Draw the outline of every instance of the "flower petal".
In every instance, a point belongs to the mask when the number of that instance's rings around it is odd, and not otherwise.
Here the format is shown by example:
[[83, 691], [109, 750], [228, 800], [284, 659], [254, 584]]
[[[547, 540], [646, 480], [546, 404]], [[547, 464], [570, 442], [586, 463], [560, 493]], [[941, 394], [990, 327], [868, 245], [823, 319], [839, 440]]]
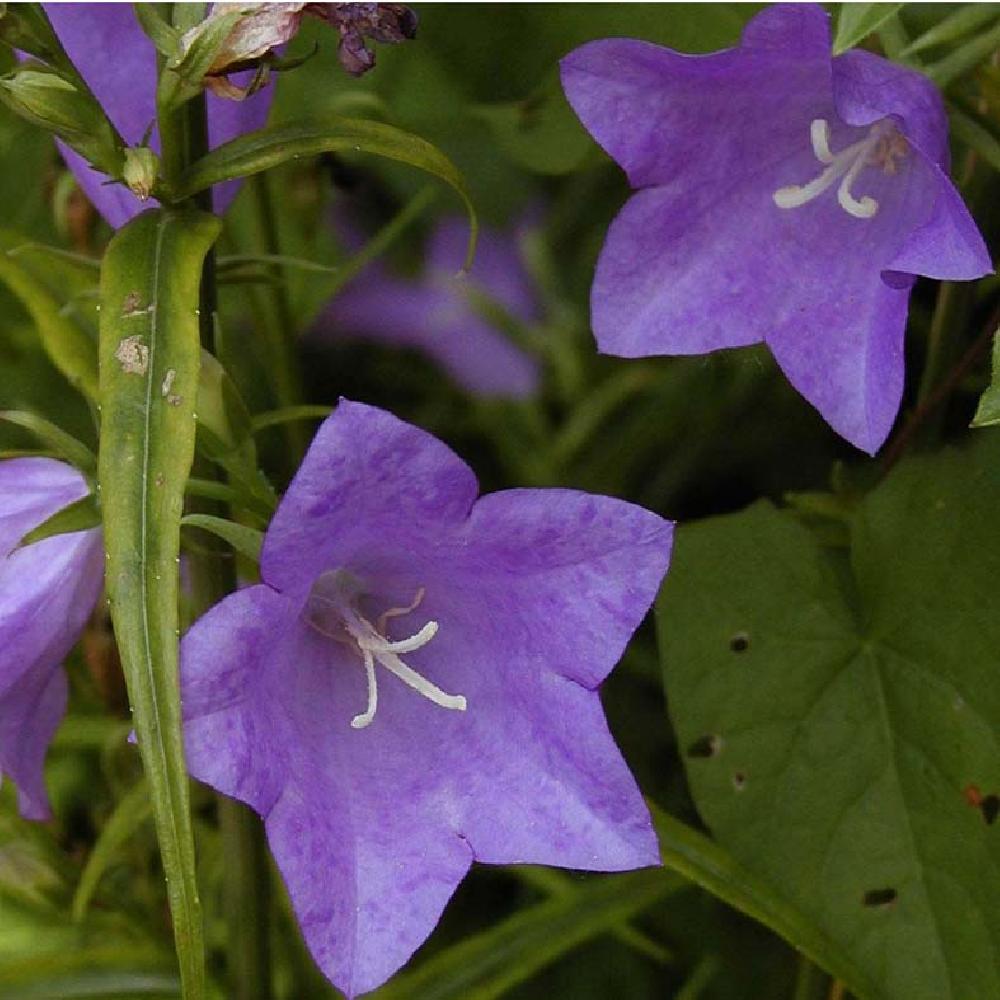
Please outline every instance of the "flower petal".
[[479, 579], [494, 620], [510, 616], [500, 631], [528, 657], [543, 658], [547, 669], [593, 689], [602, 682], [620, 658], [627, 643], [651, 606], [669, 564], [673, 525], [641, 507], [612, 498], [563, 489], [515, 489], [487, 495], [475, 503], [467, 530], [468, 556], [450, 572]]
[[10, 554], [0, 564], [0, 603], [4, 607], [0, 623], [0, 773], [7, 774], [18, 784], [24, 816], [45, 819], [49, 813], [42, 772], [45, 751], [65, 710], [66, 686], [61, 664], [74, 646], [100, 594], [103, 578], [103, 555], [100, 532], [93, 530], [51, 537]]
[[994, 267], [982, 235], [958, 192], [942, 168], [929, 161], [917, 151], [915, 169], [925, 172], [928, 178], [926, 189], [937, 190], [932, 213], [926, 222], [912, 231], [897, 254], [887, 265], [887, 270], [919, 275], [942, 280], [972, 280], [993, 272]]
[[71, 466], [52, 459], [40, 457], [25, 457], [0, 462], [0, 557], [5, 557], [25, 534], [62, 508], [87, 495], [87, 487], [83, 476]]
[[270, 846], [284, 877], [307, 943], [324, 972], [350, 996], [376, 987], [400, 967], [433, 929], [447, 900], [471, 863], [471, 853], [440, 808], [439, 785], [447, 774], [436, 759], [442, 737], [426, 729], [425, 704], [436, 722], [439, 710], [385, 672], [380, 678], [380, 709], [368, 730], [353, 730], [349, 720], [365, 706], [366, 687], [362, 663], [345, 646], [309, 627], [284, 597], [261, 585], [233, 594], [191, 627], [182, 644], [182, 678], [187, 756], [192, 775], [248, 803], [265, 817]]
[[[524, 323], [530, 323], [538, 319], [540, 310], [537, 296], [523, 260], [520, 244], [521, 227], [503, 231], [488, 227], [481, 227], [476, 247], [476, 254], [468, 280], [491, 297], [514, 317]], [[448, 217], [441, 220], [432, 233], [427, 249], [427, 269], [442, 279], [454, 278], [464, 262], [468, 238], [468, 221], [463, 217]], [[462, 287], [460, 278], [456, 287]]]
[[337, 336], [357, 334], [367, 339], [392, 345], [417, 347], [439, 362], [458, 384], [475, 394], [520, 397], [532, 395], [538, 384], [538, 367], [534, 360], [472, 310], [462, 297], [459, 290], [443, 283], [436, 286], [400, 280], [382, 270], [369, 269], [340, 293], [323, 312], [321, 331]]
[[865, 127], [885, 117], [892, 116], [911, 143], [946, 172], [949, 164], [948, 129], [944, 105], [936, 86], [920, 73], [860, 49], [853, 49], [833, 59], [833, 81], [834, 99], [839, 117], [848, 125]]
[[382, 410], [342, 399], [333, 415], [323, 423], [271, 523], [264, 541], [261, 563], [262, 578], [301, 606], [312, 584], [323, 572], [365, 561], [369, 552], [391, 551], [416, 561], [466, 518], [479, 489], [474, 475], [465, 463], [438, 439]]
[[279, 711], [271, 712], [267, 706], [277, 697], [273, 684], [280, 683], [280, 669], [288, 667], [280, 650], [287, 631], [296, 626], [296, 609], [281, 595], [263, 585], [239, 589], [210, 610], [184, 636], [181, 645], [181, 689], [187, 762], [192, 775], [213, 787], [252, 806], [259, 813], [266, 816], [289, 779], [286, 749], [295, 738], [294, 729]]
[[838, 314], [835, 328], [828, 326], [821, 316], [803, 317], [802, 324], [788, 323], [774, 328], [766, 342], [791, 383], [840, 435], [868, 454], [874, 454], [886, 439], [896, 417], [902, 395], [904, 376], [903, 344], [908, 302], [913, 278], [888, 273], [881, 278], [856, 282]]
[[780, 142], [788, 124], [802, 121], [807, 130], [813, 104], [828, 97], [830, 82], [829, 18], [817, 4], [769, 6], [746, 25], [740, 47], [695, 57], [650, 43], [626, 39], [599, 40], [583, 45], [561, 60], [561, 75], [568, 102], [600, 145], [624, 168], [633, 187], [674, 183], [681, 189], [699, 185], [726, 185], [734, 164], [750, 165]]
[[26, 670], [14, 684], [0, 696], [0, 776], [9, 776], [18, 788], [18, 811], [25, 819], [43, 821], [52, 817], [43, 777], [44, 759], [49, 745], [66, 711], [68, 688], [65, 672], [56, 668], [60, 665], [56, 662], [48, 668]]
[[[156, 121], [156, 51], [138, 24], [130, 5], [101, 3], [45, 4], [46, 12], [65, 50], [127, 143], [138, 145], [148, 127]], [[61, 147], [66, 161], [86, 195], [110, 225], [117, 228], [154, 202], [141, 202], [124, 185], [107, 185], [107, 177], [71, 150]], [[270, 87], [240, 103], [208, 96], [210, 145], [217, 145], [245, 132], [264, 126], [273, 94]], [[239, 182], [228, 182], [215, 193], [215, 210], [223, 212], [239, 189]], [[158, 150], [160, 145], [155, 135], [150, 144]]]
[[436, 926], [446, 903], [472, 864], [471, 850], [459, 837], [428, 825], [428, 816], [414, 815], [403, 798], [399, 803], [378, 796], [378, 811], [370, 809], [374, 791], [361, 784], [353, 790], [361, 798], [358, 810], [347, 797], [327, 798], [322, 783], [303, 790], [290, 786], [267, 818], [266, 825], [270, 846], [286, 883], [306, 941], [319, 967], [349, 998], [370, 991], [388, 980], [410, 957]]

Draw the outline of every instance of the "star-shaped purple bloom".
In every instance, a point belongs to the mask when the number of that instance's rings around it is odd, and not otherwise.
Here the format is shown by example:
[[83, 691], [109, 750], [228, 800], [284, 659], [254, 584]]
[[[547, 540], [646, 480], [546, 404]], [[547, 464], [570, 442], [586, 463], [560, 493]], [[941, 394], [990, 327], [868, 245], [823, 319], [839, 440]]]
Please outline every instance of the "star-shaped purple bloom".
[[457, 383], [473, 393], [488, 396], [527, 397], [538, 389], [539, 364], [485, 318], [470, 299], [470, 285], [504, 308], [512, 318], [526, 325], [537, 321], [539, 314], [537, 296], [520, 251], [521, 230], [503, 231], [485, 227], [481, 230], [474, 263], [468, 278], [456, 277], [465, 254], [468, 231], [467, 220], [447, 217], [437, 224], [428, 242], [425, 269], [417, 280], [407, 280], [390, 272], [380, 260], [372, 263], [331, 302], [322, 315], [318, 330], [336, 336], [355, 335], [379, 342], [419, 348], [439, 362]]
[[[46, 3], [44, 8], [65, 50], [126, 142], [136, 146], [156, 118], [157, 52], [140, 27], [130, 4], [94, 3]], [[117, 228], [148, 207], [123, 184], [108, 184], [106, 176], [89, 165], [79, 154], [60, 143], [61, 152], [84, 192], [108, 223]], [[215, 146], [264, 125], [270, 106], [272, 88], [268, 87], [240, 103], [208, 95], [210, 144]], [[215, 210], [223, 212], [237, 192], [240, 182], [229, 182], [219, 187], [215, 199]], [[154, 132], [152, 148], [160, 149]]]
[[48, 746], [66, 708], [67, 684], [61, 664], [76, 642], [100, 594], [103, 578], [101, 531], [97, 529], [55, 536], [13, 551], [25, 534], [62, 508], [86, 495], [88, 489], [81, 475], [71, 467], [47, 458], [19, 458], [0, 463], [0, 694], [0, 776], [10, 777], [18, 787], [19, 810], [28, 819], [47, 819], [50, 813], [43, 778], [43, 761]]
[[919, 74], [860, 49], [832, 58], [827, 14], [817, 5], [784, 5], [768, 8], [748, 23], [739, 47], [705, 56], [686, 55], [639, 40], [615, 39], [589, 42], [561, 62], [565, 94], [584, 124], [639, 190], [613, 222], [598, 263], [592, 293], [592, 322], [600, 350], [629, 358], [655, 354], [693, 354], [765, 341], [790, 380], [842, 436], [872, 454], [888, 435], [900, 404], [903, 380], [903, 339], [909, 295], [916, 275], [949, 280], [973, 279], [993, 270], [985, 244], [948, 176], [947, 124], [941, 98], [931, 83]]
[[261, 564], [262, 583], [229, 596], [195, 624], [182, 640], [181, 665], [187, 756], [193, 776], [250, 805], [266, 819], [267, 835], [310, 949], [324, 972], [350, 996], [375, 988], [401, 966], [428, 934], [471, 863], [539, 863], [608, 872], [658, 864], [657, 844], [644, 802], [607, 729], [597, 690], [649, 607], [669, 561], [671, 524], [624, 501], [566, 490], [511, 490], [479, 498], [472, 471], [438, 439], [378, 409], [344, 400], [320, 430], [266, 533]]

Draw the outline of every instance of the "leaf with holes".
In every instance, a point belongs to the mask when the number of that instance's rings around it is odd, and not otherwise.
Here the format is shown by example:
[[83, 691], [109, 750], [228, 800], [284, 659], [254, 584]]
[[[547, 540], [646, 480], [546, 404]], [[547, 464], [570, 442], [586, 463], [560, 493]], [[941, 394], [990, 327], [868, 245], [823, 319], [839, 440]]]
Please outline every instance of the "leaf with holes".
[[[767, 504], [682, 529], [658, 607], [658, 627], [671, 711], [697, 805], [715, 837], [747, 868], [847, 952], [886, 1000], [962, 1000], [1000, 996], [1000, 827], [996, 820], [1000, 778], [1000, 681], [996, 651], [1000, 646], [1000, 526], [1000, 437], [986, 432], [968, 450], [906, 461], [860, 505], [853, 521], [849, 549], [824, 549], [800, 522]], [[860, 996], [872, 994], [848, 981]]]
[[202, 261], [219, 232], [220, 220], [200, 212], [147, 211], [119, 230], [107, 249], [101, 272], [100, 378], [102, 421], [99, 468], [107, 561], [107, 588], [138, 741], [149, 785], [167, 883], [185, 997], [202, 997], [204, 985], [203, 946], [186, 773], [183, 753], [177, 662], [179, 533], [184, 493], [195, 447], [195, 405], [201, 356], [197, 310]]

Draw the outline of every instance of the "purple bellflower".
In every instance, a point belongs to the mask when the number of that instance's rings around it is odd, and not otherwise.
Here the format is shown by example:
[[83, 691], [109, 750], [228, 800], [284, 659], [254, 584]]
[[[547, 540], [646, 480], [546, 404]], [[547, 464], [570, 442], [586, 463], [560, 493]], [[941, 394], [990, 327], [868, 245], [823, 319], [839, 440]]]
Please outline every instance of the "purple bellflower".
[[624, 501], [567, 490], [516, 489], [481, 497], [472, 471], [438, 439], [378, 409], [343, 400], [321, 428], [266, 533], [260, 566], [263, 583], [232, 594], [196, 622], [181, 642], [181, 679], [188, 764], [193, 776], [253, 807], [265, 820], [268, 838], [309, 947], [323, 972], [350, 997], [375, 988], [395, 972], [429, 934], [471, 862], [547, 864], [612, 872], [658, 864], [657, 843], [644, 802], [607, 728], [597, 691], [649, 607], [668, 565], [671, 523]]
[[527, 397], [537, 390], [539, 378], [538, 363], [479, 313], [469, 297], [470, 285], [493, 300], [519, 322], [530, 325], [540, 317], [537, 296], [520, 254], [518, 229], [510, 232], [482, 228], [470, 276], [457, 278], [465, 253], [468, 230], [465, 219], [447, 218], [438, 223], [428, 242], [425, 270], [418, 280], [407, 280], [390, 272], [381, 261], [375, 261], [339, 293], [322, 314], [318, 330], [338, 337], [355, 335], [374, 341], [418, 348], [438, 361], [457, 383], [473, 393], [488, 396]]
[[[136, 146], [156, 118], [157, 52], [140, 27], [130, 4], [94, 3], [46, 3], [45, 10], [65, 50], [126, 142]], [[87, 197], [110, 225], [117, 228], [149, 206], [122, 184], [108, 184], [105, 176], [74, 151], [60, 144], [61, 152]], [[240, 103], [207, 95], [209, 142], [215, 146], [264, 125], [269, 109], [272, 91], [269, 87]], [[223, 212], [239, 188], [238, 180], [221, 185], [215, 192], [215, 210]], [[160, 148], [155, 133], [150, 146]]]
[[917, 274], [945, 280], [971, 280], [992, 271], [991, 261], [975, 224], [948, 177], [947, 123], [941, 98], [930, 80], [861, 49], [832, 58], [828, 15], [816, 4], [769, 7], [747, 24], [738, 48], [695, 57], [638, 40], [610, 39], [584, 44], [561, 61], [562, 82], [570, 104], [597, 141], [624, 168], [635, 193], [611, 226], [597, 266], [591, 300], [593, 328], [601, 351], [617, 355], [692, 354], [765, 342], [790, 380], [839, 434], [871, 454], [887, 437], [899, 408], [904, 377], [903, 338], [910, 292]]
[[17, 458], [0, 463], [0, 695], [0, 776], [10, 777], [18, 787], [19, 810], [27, 819], [47, 819], [51, 813], [42, 777], [45, 752], [66, 709], [67, 683], [61, 665], [80, 635], [100, 595], [103, 579], [102, 543], [100, 529], [57, 535], [15, 550], [23, 536], [65, 506], [85, 496], [88, 490], [82, 476], [68, 465], [46, 458]]

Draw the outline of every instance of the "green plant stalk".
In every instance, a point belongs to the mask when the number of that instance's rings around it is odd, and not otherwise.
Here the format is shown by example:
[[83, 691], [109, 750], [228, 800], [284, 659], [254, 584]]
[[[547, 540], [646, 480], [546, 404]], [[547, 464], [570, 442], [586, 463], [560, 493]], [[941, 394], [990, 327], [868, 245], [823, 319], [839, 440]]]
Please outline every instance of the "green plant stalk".
[[[269, 938], [269, 875], [263, 830], [259, 819], [242, 803], [219, 794], [218, 815], [227, 860], [224, 869], [224, 905], [226, 918], [229, 995], [234, 1000], [269, 1000], [271, 993]], [[236, 589], [235, 569], [228, 552], [222, 552], [223, 559], [211, 551], [190, 553], [194, 602], [197, 613], [202, 613]], [[181, 171], [208, 151], [207, 110], [204, 94], [187, 102], [178, 112], [169, 116], [176, 126], [176, 135], [183, 154], [171, 157], [171, 165]], [[199, 324], [202, 347], [210, 351], [214, 349], [217, 294], [215, 254], [212, 250], [205, 259], [200, 290]], [[223, 516], [231, 514], [224, 504], [200, 498], [189, 505], [198, 512]], [[205, 211], [211, 211], [211, 188], [197, 193], [191, 200]], [[198, 461], [194, 469], [210, 479], [215, 471]]]
[[[262, 318], [261, 329], [265, 337], [272, 372], [271, 379], [276, 407], [281, 408], [299, 405], [303, 400], [303, 389], [294, 349], [295, 343], [295, 323], [286, 283], [287, 273], [285, 269], [277, 267], [277, 284], [260, 295], [269, 295], [270, 300], [261, 312]], [[249, 182], [254, 196], [261, 250], [268, 255], [281, 255], [281, 248], [269, 179], [265, 172], [251, 177]], [[283, 430], [294, 468], [304, 453], [308, 439], [306, 426], [298, 422], [285, 425]]]

